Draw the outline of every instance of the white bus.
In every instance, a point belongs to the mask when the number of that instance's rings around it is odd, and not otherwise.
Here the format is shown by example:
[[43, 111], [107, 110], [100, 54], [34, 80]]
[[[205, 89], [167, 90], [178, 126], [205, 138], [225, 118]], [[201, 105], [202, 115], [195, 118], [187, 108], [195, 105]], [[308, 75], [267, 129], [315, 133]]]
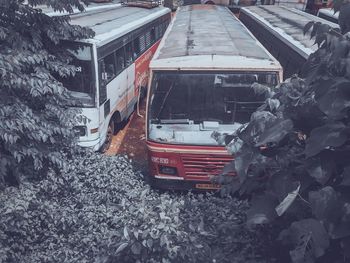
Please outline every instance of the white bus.
[[[134, 7], [125, 7], [120, 5], [89, 11], [71, 16], [71, 23], [93, 29], [96, 34], [94, 38], [85, 40], [78, 45], [84, 45], [74, 52], [75, 58], [73, 62], [77, 67], [76, 75], [62, 80], [63, 84], [82, 105], [82, 115], [81, 122], [74, 128], [79, 137], [79, 145], [104, 151], [109, 147], [112, 136], [118, 124], [127, 119], [134, 110], [141, 90], [147, 87], [149, 71], [149, 63], [171, 19], [170, 9], [162, 7], [157, 7], [149, 9]], [[67, 44], [72, 48], [79, 43], [71, 42]]]
[[249, 122], [250, 116], [264, 100], [264, 96], [255, 93], [252, 87], [253, 82], [273, 87], [282, 80], [282, 67], [254, 37], [236, 17], [225, 7], [214, 5], [192, 5], [180, 7], [177, 11], [162, 40], [159, 47], [150, 64], [151, 75], [147, 97], [146, 138], [149, 160], [149, 174], [152, 182], [159, 187], [170, 188], [188, 188], [211, 189], [218, 187], [210, 183], [210, 177], [220, 174], [224, 165], [232, 160], [232, 156], [228, 154], [223, 144], [219, 145], [211, 136], [214, 131], [231, 134], [243, 123]]
[[245, 7], [241, 9], [239, 18], [245, 25], [255, 36], [271, 53], [280, 62], [284, 69], [284, 77], [287, 78], [294, 74], [299, 73], [310, 54], [317, 50], [317, 45], [314, 44], [315, 40], [310, 38], [310, 34], [308, 33], [304, 35], [303, 30], [305, 25], [311, 21], [327, 24], [334, 28], [338, 28], [338, 25], [315, 16], [296, 9], [279, 6], [256, 6], [252, 7]]
[[334, 10], [330, 8], [321, 8], [323, 9], [319, 9], [317, 15], [319, 17], [334, 23], [338, 24], [339, 14], [339, 12], [335, 13], [334, 14]]

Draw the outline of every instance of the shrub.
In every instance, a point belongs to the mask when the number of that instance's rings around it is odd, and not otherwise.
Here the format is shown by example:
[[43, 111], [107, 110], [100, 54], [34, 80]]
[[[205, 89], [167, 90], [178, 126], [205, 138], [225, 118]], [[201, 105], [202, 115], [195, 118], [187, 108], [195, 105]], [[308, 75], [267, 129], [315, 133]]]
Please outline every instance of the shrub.
[[244, 212], [247, 208], [247, 203], [230, 198], [219, 198], [212, 194], [188, 194], [160, 193], [151, 189], [142, 179], [139, 173], [133, 172], [130, 161], [120, 156], [108, 157], [91, 152], [87, 156], [75, 157], [61, 175], [51, 171], [41, 182], [20, 184], [19, 188], [7, 187], [0, 195], [0, 262], [180, 262], [263, 262], [262, 248], [259, 242], [259, 232], [248, 231], [241, 226], [245, 223]]
[[[242, 126], [236, 133], [228, 147], [235, 156], [235, 162], [229, 166], [237, 172], [239, 179], [232, 182], [225, 187], [229, 191], [252, 195], [252, 206], [248, 211], [248, 224], [276, 223], [281, 216], [285, 226], [290, 226], [282, 232], [279, 237], [290, 250], [290, 257], [293, 262], [314, 262], [316, 258], [325, 262], [344, 262], [350, 258], [350, 198], [349, 194], [350, 178], [350, 62], [350, 38], [331, 30], [329, 26], [318, 23], [311, 23], [305, 26], [306, 31], [312, 29], [311, 35], [315, 36], [315, 42], [321, 46], [317, 52], [311, 55], [305, 66], [305, 80], [295, 76], [281, 84], [269, 97], [265, 103], [252, 115], [249, 123]], [[258, 90], [263, 87], [255, 86]]]
[[[44, 14], [39, 10], [24, 4], [19, 0], [0, 1], [0, 14], [1, 18], [0, 35], [0, 134], [0, 189], [6, 183], [17, 184], [24, 178], [37, 176], [41, 174], [34, 172], [49, 167], [60, 167], [64, 164], [60, 150], [74, 143], [74, 135], [72, 131], [73, 122], [77, 112], [66, 106], [72, 102], [67, 90], [54, 76], [69, 76], [75, 74], [75, 67], [69, 65], [71, 54], [59, 43], [60, 39], [75, 40], [89, 37], [94, 34], [91, 30], [77, 26], [69, 25], [69, 16], [61, 17], [50, 17]], [[74, 0], [62, 1], [55, 0], [51, 1], [38, 1], [28, 0], [32, 4], [42, 4], [47, 2], [52, 6], [61, 10], [66, 9], [71, 11], [71, 5], [82, 7], [80, 3]]]

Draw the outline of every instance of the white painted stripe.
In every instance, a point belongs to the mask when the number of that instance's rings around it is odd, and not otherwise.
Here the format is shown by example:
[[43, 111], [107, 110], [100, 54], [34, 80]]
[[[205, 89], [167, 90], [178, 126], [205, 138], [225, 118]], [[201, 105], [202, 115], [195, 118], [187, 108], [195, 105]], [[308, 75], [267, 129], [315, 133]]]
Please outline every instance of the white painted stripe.
[[176, 180], [180, 180], [178, 181], [183, 180], [185, 179], [183, 177], [179, 177], [167, 176], [160, 176], [156, 175], [155, 178], [159, 179], [163, 179]]

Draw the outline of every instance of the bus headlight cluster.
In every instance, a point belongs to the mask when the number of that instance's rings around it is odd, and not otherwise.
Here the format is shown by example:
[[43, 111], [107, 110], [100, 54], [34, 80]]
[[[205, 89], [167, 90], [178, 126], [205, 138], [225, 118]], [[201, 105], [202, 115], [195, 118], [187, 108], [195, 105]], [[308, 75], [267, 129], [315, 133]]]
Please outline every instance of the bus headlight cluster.
[[177, 168], [175, 167], [166, 166], [160, 165], [159, 167], [159, 171], [161, 174], [172, 175], [177, 175]]
[[73, 131], [74, 129], [74, 132], [76, 135], [81, 137], [82, 136], [86, 136], [87, 134], [87, 127], [85, 126], [74, 126]]

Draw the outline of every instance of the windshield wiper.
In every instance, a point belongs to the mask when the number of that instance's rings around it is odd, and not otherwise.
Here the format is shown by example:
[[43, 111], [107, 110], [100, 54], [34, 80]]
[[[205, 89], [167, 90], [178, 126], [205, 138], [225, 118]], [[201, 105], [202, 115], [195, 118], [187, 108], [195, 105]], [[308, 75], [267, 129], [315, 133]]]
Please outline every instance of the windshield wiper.
[[164, 108], [165, 104], [166, 101], [170, 93], [174, 86], [174, 83], [172, 83], [168, 90], [163, 99], [158, 113], [157, 112], [156, 118], [158, 118], [162, 112]]

